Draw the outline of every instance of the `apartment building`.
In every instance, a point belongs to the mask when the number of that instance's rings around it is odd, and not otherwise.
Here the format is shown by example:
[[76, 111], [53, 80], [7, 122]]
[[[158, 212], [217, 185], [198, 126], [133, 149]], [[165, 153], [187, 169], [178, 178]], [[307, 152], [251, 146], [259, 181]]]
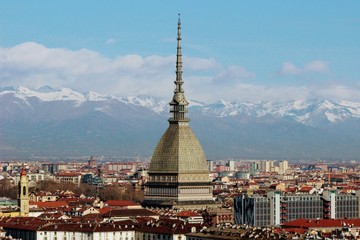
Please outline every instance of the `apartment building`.
[[343, 193], [337, 190], [327, 190], [320, 193], [316, 192], [310, 193], [288, 193], [280, 191], [273, 191], [269, 192], [265, 195], [250, 195], [244, 194], [234, 197], [234, 218], [236, 224], [246, 224], [252, 226], [257, 226], [278, 225], [284, 222], [292, 221], [298, 219], [341, 219], [345, 218], [349, 219], [360, 218], [360, 191], [356, 191], [355, 193]]

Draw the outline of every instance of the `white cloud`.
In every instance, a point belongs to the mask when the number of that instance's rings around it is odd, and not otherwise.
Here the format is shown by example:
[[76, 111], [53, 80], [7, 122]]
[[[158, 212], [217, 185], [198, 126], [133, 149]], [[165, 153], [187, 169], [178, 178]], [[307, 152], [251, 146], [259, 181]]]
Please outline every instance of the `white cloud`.
[[289, 62], [284, 62], [278, 72], [280, 76], [293, 75], [303, 75], [315, 73], [327, 73], [328, 71], [328, 66], [326, 62], [320, 60], [317, 60], [306, 63], [304, 67], [302, 68], [295, 66], [293, 63]]
[[213, 82], [217, 84], [232, 84], [238, 82], [239, 82], [244, 79], [248, 79], [253, 78], [255, 77], [255, 73], [250, 72], [245, 69], [245, 68], [240, 66], [236, 66], [232, 65], [224, 69], [220, 72], [214, 77]]
[[[48, 48], [40, 44], [32, 42], [28, 42], [9, 48], [0, 48], [0, 86], [24, 86], [32, 88], [37, 88], [47, 85], [55, 87], [66, 87], [81, 91], [92, 90], [104, 94], [111, 94], [119, 96], [144, 94], [158, 97], [171, 98], [174, 87], [175, 73], [175, 64], [176, 56], [143, 56], [135, 54], [108, 58], [94, 51], [83, 49], [75, 51], [56, 48]], [[348, 86], [334, 83], [318, 85], [314, 82], [305, 86], [264, 86], [248, 80], [255, 80], [256, 74], [239, 65], [224, 66], [213, 59], [197, 58], [184, 56], [184, 87], [188, 99], [192, 99], [208, 101], [215, 101], [220, 99], [231, 100], [245, 100], [252, 101], [301, 99], [317, 97], [324, 97], [353, 100], [360, 98], [360, 86]], [[284, 63], [280, 71], [282, 75], [299, 75], [307, 73], [325, 73], [329, 71], [325, 61], [312, 61], [299, 68], [290, 62]]]
[[328, 67], [326, 62], [317, 60], [318, 61], [312, 61], [306, 64], [304, 68], [304, 72], [310, 72], [327, 73], [328, 71]]
[[296, 75], [300, 73], [301, 71], [301, 69], [297, 68], [293, 63], [289, 62], [284, 62], [286, 63], [283, 63], [279, 71], [279, 74], [282, 75]]
[[4, 48], [0, 49], [0, 86], [22, 85], [33, 88], [38, 88], [45, 85], [57, 87], [67, 87], [82, 91], [93, 90], [102, 93], [118, 95], [128, 95], [147, 94], [162, 97], [172, 83], [173, 75], [175, 68], [175, 56], [164, 57], [158, 56], [151, 56], [145, 57], [138, 55], [128, 55], [122, 56], [112, 59], [104, 57], [96, 52], [84, 49], [76, 51], [71, 51], [66, 49], [48, 48], [40, 44], [32, 42], [28, 42], [9, 48]]
[[242, 82], [231, 84], [212, 84], [212, 77], [191, 77], [186, 83], [186, 89], [190, 89], [186, 94], [192, 99], [199, 99], [210, 102], [219, 100], [220, 99], [231, 101], [237, 100], [244, 101], [286, 101], [292, 99], [305, 99], [310, 97], [311, 90], [304, 86], [300, 87], [290, 86], [275, 86], [269, 87], [261, 85], [256, 84], [240, 83]]
[[118, 41], [116, 39], [112, 38], [108, 39], [105, 43], [107, 45], [111, 45], [116, 43]]
[[358, 87], [342, 85], [343, 84], [330, 84], [326, 86], [319, 86], [313, 90], [313, 91], [312, 95], [316, 95], [323, 98], [331, 99], [352, 100], [360, 100], [360, 88]]
[[139, 69], [144, 64], [144, 60], [141, 56], [137, 55], [125, 55], [127, 56], [123, 56], [119, 57], [112, 62], [112, 66], [114, 69], [125, 70], [131, 70], [133, 71]]

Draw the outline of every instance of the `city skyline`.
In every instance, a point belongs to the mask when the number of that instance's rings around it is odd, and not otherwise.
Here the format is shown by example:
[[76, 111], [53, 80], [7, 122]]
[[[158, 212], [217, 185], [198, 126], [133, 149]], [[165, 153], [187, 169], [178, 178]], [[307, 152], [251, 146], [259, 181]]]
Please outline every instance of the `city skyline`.
[[321, 98], [355, 101], [360, 100], [359, 69], [359, 30], [360, 15], [358, 11], [360, 3], [352, 0], [342, 4], [335, 1], [299, 2], [288, 2], [284, 1], [273, 3], [262, 1], [230, 1], [226, 4], [213, 1], [170, 3], [159, 1], [146, 2], [110, 1], [100, 4], [84, 1], [55, 3], [51, 2], [41, 2], [1, 1], [0, 6], [0, 67], [0, 87], [9, 86], [22, 86], [37, 88], [46, 85], [54, 87], [67, 87], [81, 91], [93, 90], [100, 93], [120, 96], [131, 95], [148, 95], [170, 99], [172, 84], [175, 74], [174, 68], [176, 39], [173, 27], [177, 20], [177, 14], [181, 13], [183, 25], [183, 52], [185, 89], [189, 98], [206, 101], [227, 100], [260, 101], [266, 100], [277, 101], [296, 99]]

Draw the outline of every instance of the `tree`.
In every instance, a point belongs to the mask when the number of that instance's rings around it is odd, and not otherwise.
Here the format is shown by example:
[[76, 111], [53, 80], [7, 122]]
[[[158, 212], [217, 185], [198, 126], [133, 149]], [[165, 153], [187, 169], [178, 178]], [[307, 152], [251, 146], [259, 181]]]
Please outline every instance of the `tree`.
[[[143, 190], [136, 188], [130, 184], [126, 185], [115, 185], [105, 186], [99, 189], [98, 193], [100, 198], [104, 201], [111, 200], [129, 200], [139, 202], [143, 200]], [[30, 189], [30, 191], [47, 191], [54, 192], [58, 190], [64, 190], [64, 191], [68, 190], [73, 192], [77, 195], [83, 194], [89, 197], [95, 197], [97, 192], [97, 187], [93, 185], [87, 184], [81, 184], [78, 186], [72, 183], [59, 183], [52, 181], [47, 180], [45, 181], [41, 181], [37, 183], [36, 189]]]
[[93, 185], [87, 184], [80, 184], [80, 187], [74, 192], [77, 194], [84, 194], [86, 196], [91, 197], [95, 197], [96, 195], [97, 190], [96, 189], [97, 187]]
[[126, 185], [117, 185], [105, 186], [100, 192], [100, 197], [103, 201], [112, 200], [117, 200], [115, 199], [122, 200], [128, 200], [137, 202], [141, 202], [143, 199], [143, 191], [135, 191], [135, 188], [130, 184]]
[[5, 178], [1, 180], [0, 181], [0, 197], [5, 197], [13, 199], [17, 199], [18, 195], [18, 187], [13, 185], [10, 179]]
[[110, 200], [114, 200], [118, 199], [118, 200], [122, 199], [122, 195], [120, 190], [118, 186], [106, 186], [101, 189], [99, 197], [104, 201]]
[[79, 195], [83, 194], [90, 197], [92, 196], [95, 197], [96, 193], [96, 186], [85, 184], [80, 184], [80, 186], [77, 185], [73, 183], [59, 183], [54, 181], [46, 180], [47, 181], [42, 181], [38, 182], [35, 191], [47, 191], [54, 192], [58, 190], [69, 191], [75, 192], [74, 193], [74, 194]]

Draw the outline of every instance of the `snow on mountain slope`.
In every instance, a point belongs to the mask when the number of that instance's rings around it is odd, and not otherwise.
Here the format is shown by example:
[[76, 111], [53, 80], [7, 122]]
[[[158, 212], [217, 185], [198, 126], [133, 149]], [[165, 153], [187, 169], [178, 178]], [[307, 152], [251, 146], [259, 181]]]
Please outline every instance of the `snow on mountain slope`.
[[84, 98], [89, 101], [105, 101], [111, 99], [115, 98], [114, 97], [110, 96], [107, 96], [101, 95], [97, 93], [92, 91], [88, 91], [88, 92], [84, 94]]
[[[225, 117], [246, 115], [252, 117], [259, 118], [270, 115], [276, 118], [290, 118], [305, 125], [310, 125], [328, 123], [338, 123], [353, 118], [360, 118], [360, 103], [356, 102], [344, 101], [334, 102], [334, 101], [314, 99], [315, 100], [296, 100], [285, 102], [257, 102], [253, 103], [247, 102], [231, 102], [220, 100], [217, 102], [208, 104], [194, 100], [190, 102], [190, 108], [200, 112], [205, 115], [210, 115], [214, 117]], [[19, 99], [19, 103], [24, 103], [30, 106], [29, 99], [36, 98], [41, 101], [47, 102], [56, 101], [72, 101], [76, 103], [72, 106], [78, 107], [87, 102], [104, 102], [103, 106], [96, 106], [95, 110], [107, 112], [115, 111], [115, 109], [111, 109], [111, 105], [106, 105], [108, 101], [116, 100], [134, 107], [139, 106], [147, 108], [157, 113], [166, 113], [168, 110], [168, 101], [148, 96], [132, 96], [118, 97], [102, 95], [92, 91], [85, 93], [80, 93], [67, 88], [54, 89], [48, 86], [34, 90], [24, 87], [12, 87], [0, 88], [0, 97], [11, 93], [15, 98]]]
[[121, 101], [128, 104], [133, 104], [138, 106], [142, 106], [150, 109], [156, 112], [157, 113], [159, 113], [167, 111], [168, 102], [163, 100], [157, 99], [153, 97], [145, 96], [125, 96], [127, 97], [123, 97], [117, 98]]
[[66, 100], [77, 101], [84, 101], [86, 100], [83, 94], [79, 93], [67, 88], [55, 89], [47, 88], [45, 92], [43, 88], [39, 89], [39, 91], [29, 89], [29, 88], [24, 87], [20, 86], [11, 90], [11, 88], [6, 88], [0, 92], [1, 95], [6, 94], [12, 93], [17, 97], [23, 99], [32, 98], [30, 97], [35, 97], [42, 101], [57, 101], [62, 100], [62, 101]]

